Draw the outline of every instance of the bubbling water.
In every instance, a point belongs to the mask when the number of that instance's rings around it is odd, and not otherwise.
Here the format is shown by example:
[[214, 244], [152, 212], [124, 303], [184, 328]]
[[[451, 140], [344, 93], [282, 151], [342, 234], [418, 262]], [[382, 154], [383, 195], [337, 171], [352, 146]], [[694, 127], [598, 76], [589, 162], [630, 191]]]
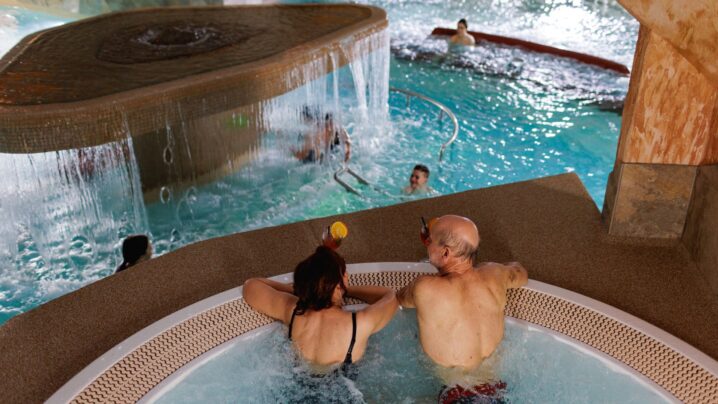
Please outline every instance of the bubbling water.
[[[287, 328], [276, 323], [248, 338], [241, 337], [182, 369], [181, 376], [151, 392], [145, 399], [150, 402], [167, 403], [212, 402], [300, 402], [435, 403], [444, 383], [441, 377], [442, 371], [434, 366], [421, 349], [414, 310], [399, 311], [386, 328], [370, 338], [366, 353], [357, 364], [357, 376], [350, 379], [339, 373], [318, 377], [299, 359], [286, 335]], [[580, 346], [530, 326], [508, 321], [504, 340], [485, 366], [495, 379], [508, 383], [503, 398], [508, 402], [615, 402], [628, 403], [667, 402], [664, 398], [634, 375], [604, 358], [582, 351]]]

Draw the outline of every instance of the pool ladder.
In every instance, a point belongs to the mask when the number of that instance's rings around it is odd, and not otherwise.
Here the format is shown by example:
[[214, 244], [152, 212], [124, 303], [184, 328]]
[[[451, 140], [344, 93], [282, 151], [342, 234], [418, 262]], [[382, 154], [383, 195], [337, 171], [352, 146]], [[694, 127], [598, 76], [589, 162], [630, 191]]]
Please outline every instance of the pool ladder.
[[416, 98], [422, 100], [431, 104], [440, 110], [439, 111], [438, 120], [441, 121], [445, 113], [453, 123], [453, 128], [451, 137], [441, 145], [439, 152], [439, 162], [443, 161], [443, 156], [446, 149], [449, 146], [456, 140], [459, 130], [459, 123], [454, 113], [445, 105], [431, 98], [416, 92], [408, 90], [396, 88], [397, 87], [390, 87], [390, 91], [401, 93], [406, 96], [406, 108], [410, 107], [412, 98]]
[[[411, 104], [411, 98], [417, 98], [433, 105], [439, 109], [439, 113], [438, 120], [441, 121], [445, 113], [453, 123], [453, 129], [451, 137], [441, 145], [439, 152], [439, 162], [443, 161], [443, 156], [446, 149], [449, 146], [456, 140], [459, 130], [459, 123], [454, 113], [447, 107], [443, 104], [431, 98], [416, 92], [394, 87], [390, 87], [390, 91], [401, 93], [405, 95], [406, 99], [406, 107], [409, 108]], [[362, 195], [359, 191], [341, 178], [342, 175], [347, 174], [355, 178], [360, 184], [372, 186], [367, 180], [344, 164], [344, 166], [335, 171], [334, 176], [335, 181], [337, 182], [349, 192], [358, 195]], [[386, 192], [377, 187], [371, 186], [376, 190], [388, 195]]]
[[335, 181], [336, 181], [349, 192], [358, 195], [362, 195], [359, 191], [343, 180], [341, 179], [341, 175], [348, 174], [354, 177], [360, 184], [365, 185], [371, 185], [368, 181], [352, 170], [346, 166], [344, 166], [335, 171], [334, 176]]

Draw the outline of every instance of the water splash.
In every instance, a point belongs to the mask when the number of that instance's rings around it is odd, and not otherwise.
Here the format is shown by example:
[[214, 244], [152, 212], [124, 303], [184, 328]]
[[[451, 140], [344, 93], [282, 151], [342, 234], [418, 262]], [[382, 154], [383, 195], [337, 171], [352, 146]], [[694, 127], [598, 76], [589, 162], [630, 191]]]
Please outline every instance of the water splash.
[[[154, 133], [133, 137], [126, 118], [124, 138], [114, 143], [66, 151], [21, 155], [0, 154], [0, 170], [7, 174], [0, 179], [0, 211], [6, 218], [0, 225], [0, 323], [15, 315], [112, 273], [121, 260], [119, 248], [124, 237], [137, 233], [149, 234], [159, 255], [192, 242], [311, 215], [305, 203], [291, 204], [292, 198], [309, 200], [318, 187], [331, 185], [330, 174], [338, 159], [327, 157], [327, 164], [301, 165], [290, 152], [298, 147], [297, 134], [317, 129], [308, 127], [302, 112], [308, 107], [319, 117], [332, 113], [336, 125], [348, 127], [353, 137], [355, 154], [366, 154], [386, 134], [375, 129], [386, 125], [389, 65], [388, 34], [382, 32], [346, 44], [330, 53], [321, 53], [291, 71], [285, 80], [309, 81], [290, 92], [259, 104], [178, 123], [171, 122], [170, 116], [184, 117], [180, 104], [168, 103], [165, 116], [152, 117], [161, 129]], [[260, 141], [254, 145], [248, 138], [236, 140], [250, 143], [246, 155], [236, 156], [224, 151], [228, 133], [241, 137], [256, 129]], [[219, 174], [240, 171], [224, 179], [205, 178], [198, 171], [205, 160], [219, 158], [212, 164]], [[162, 179], [150, 189], [142, 177], [149, 175]], [[352, 62], [343, 67], [337, 65], [348, 56]], [[318, 176], [327, 180], [306, 185]], [[290, 175], [297, 175], [296, 180], [284, 181]]]

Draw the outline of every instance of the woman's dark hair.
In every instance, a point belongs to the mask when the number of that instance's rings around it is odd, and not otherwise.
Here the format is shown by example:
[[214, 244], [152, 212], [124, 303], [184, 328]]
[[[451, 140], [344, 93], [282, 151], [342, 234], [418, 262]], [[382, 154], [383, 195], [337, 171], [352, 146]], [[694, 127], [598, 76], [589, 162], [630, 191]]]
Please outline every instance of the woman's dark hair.
[[117, 268], [116, 272], [119, 272], [132, 266], [137, 263], [137, 261], [147, 253], [149, 242], [147, 235], [133, 235], [127, 237], [123, 242], [122, 249], [123, 261], [121, 265]]
[[468, 30], [468, 25], [466, 19], [463, 18], [458, 21], [458, 24], [463, 24]]
[[346, 287], [343, 281], [343, 277], [346, 271], [346, 264], [343, 258], [333, 250], [323, 246], [319, 246], [312, 255], [297, 265], [294, 272], [294, 293], [298, 298], [296, 309], [298, 314], [302, 314], [309, 310], [321, 310], [332, 306], [332, 297], [337, 284], [345, 291]]

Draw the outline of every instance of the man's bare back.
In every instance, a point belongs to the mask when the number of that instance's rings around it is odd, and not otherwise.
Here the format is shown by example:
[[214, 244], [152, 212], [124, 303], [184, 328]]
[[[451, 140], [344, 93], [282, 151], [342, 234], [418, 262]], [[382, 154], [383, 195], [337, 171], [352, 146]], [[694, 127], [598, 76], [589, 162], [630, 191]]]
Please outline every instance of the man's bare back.
[[501, 264], [495, 263], [483, 263], [474, 268], [474, 262], [479, 242], [479, 235], [475, 225], [468, 219], [457, 216], [447, 215], [438, 219], [431, 228], [427, 248], [430, 262], [439, 270], [439, 275], [424, 275], [398, 293], [399, 302], [405, 307], [416, 307], [421, 344], [427, 355], [438, 365], [449, 368], [457, 368], [469, 371], [476, 368], [493, 353], [503, 337], [504, 329], [504, 312], [507, 289], [524, 286], [528, 279], [526, 270], [518, 263]]
[[414, 298], [419, 326], [421, 343], [427, 355], [436, 363], [445, 367], [476, 368], [486, 358], [492, 354], [503, 338], [504, 328], [504, 310], [506, 303], [506, 291], [509, 286], [519, 286], [511, 283], [510, 278], [520, 277], [516, 273], [519, 267], [492, 263], [483, 263], [477, 268], [462, 274], [451, 274], [436, 276], [427, 276], [418, 281], [414, 291]]

